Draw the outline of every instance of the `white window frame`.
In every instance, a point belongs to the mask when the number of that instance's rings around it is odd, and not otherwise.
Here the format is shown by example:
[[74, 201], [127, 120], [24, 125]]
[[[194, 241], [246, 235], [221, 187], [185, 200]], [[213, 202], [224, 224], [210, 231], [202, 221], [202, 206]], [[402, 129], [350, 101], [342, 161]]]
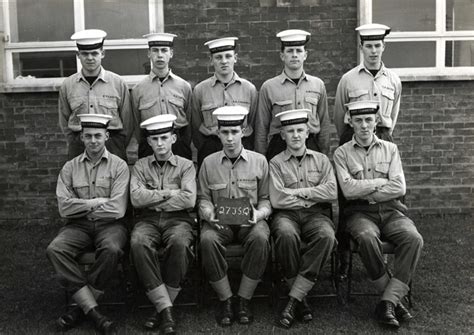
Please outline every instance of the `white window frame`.
[[[69, 51], [77, 51], [75, 41], [22, 42], [10, 42], [10, 1], [3, 1], [4, 35], [4, 83], [0, 83], [0, 92], [49, 91], [53, 91], [58, 90], [65, 77], [39, 78], [30, 78], [20, 79], [14, 78], [13, 59], [13, 53]], [[164, 19], [163, 0], [148, 0], [149, 10], [149, 32], [164, 32]], [[142, 38], [135, 39], [106, 39], [104, 45], [104, 50], [148, 49], [147, 40]], [[74, 0], [74, 31], [85, 30], [85, 25], [84, 0]], [[129, 85], [139, 82], [146, 75], [128, 75], [122, 76]], [[80, 71], [81, 67], [80, 60], [76, 57], [77, 70]]]
[[[386, 43], [395, 42], [403, 42], [432, 41], [436, 42], [436, 63], [435, 67], [403, 68], [392, 68], [400, 77], [403, 81], [444, 80], [474, 80], [474, 66], [464, 67], [445, 67], [445, 51], [446, 41], [467, 41], [474, 40], [474, 30], [468, 31], [446, 31], [446, 0], [436, 0], [436, 30], [427, 32], [391, 32], [385, 39]], [[359, 0], [359, 25], [373, 23], [372, 16], [373, 12], [372, 5], [372, 0]], [[358, 58], [361, 59], [361, 53]]]

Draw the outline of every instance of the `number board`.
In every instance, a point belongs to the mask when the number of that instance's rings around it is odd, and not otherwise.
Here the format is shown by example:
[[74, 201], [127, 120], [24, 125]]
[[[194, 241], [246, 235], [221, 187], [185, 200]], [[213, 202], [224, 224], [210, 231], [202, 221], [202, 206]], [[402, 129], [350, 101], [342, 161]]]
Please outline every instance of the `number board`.
[[252, 213], [252, 210], [249, 198], [244, 197], [240, 198], [232, 199], [223, 197], [219, 197], [217, 201], [216, 208], [216, 212], [219, 224], [226, 225], [248, 225], [248, 221], [251, 217]]

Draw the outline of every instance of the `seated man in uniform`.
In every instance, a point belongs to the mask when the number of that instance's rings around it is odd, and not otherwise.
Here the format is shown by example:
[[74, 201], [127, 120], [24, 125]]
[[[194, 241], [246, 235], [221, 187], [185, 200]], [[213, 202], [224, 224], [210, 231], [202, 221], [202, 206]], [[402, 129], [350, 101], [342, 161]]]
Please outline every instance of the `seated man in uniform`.
[[[269, 229], [266, 220], [271, 213], [271, 209], [268, 192], [268, 165], [263, 155], [244, 149], [242, 144], [243, 130], [242, 124], [248, 112], [244, 107], [238, 106], [217, 108], [213, 114], [217, 117], [218, 125], [218, 134], [224, 149], [205, 158], [200, 170], [198, 181], [199, 185], [198, 192], [199, 214], [204, 222], [201, 234], [201, 251], [204, 270], [212, 287], [216, 292], [220, 302], [217, 318], [218, 323], [223, 326], [230, 326], [234, 320], [232, 301], [232, 292], [227, 275], [227, 265], [225, 257], [226, 246], [234, 240], [241, 242], [246, 250], [242, 260], [241, 267], [243, 273], [238, 292], [237, 321], [242, 324], [248, 324], [252, 321], [253, 317], [249, 307], [249, 303], [265, 269], [270, 250], [269, 239]], [[228, 225], [217, 216], [215, 205], [221, 197], [231, 199], [248, 198], [252, 209], [245, 226]]]
[[[347, 104], [350, 116], [349, 123], [354, 131], [353, 139], [336, 149], [334, 156], [338, 180], [347, 202], [344, 212], [344, 219], [346, 223], [346, 231], [359, 244], [359, 254], [371, 280], [381, 295], [381, 299], [376, 308], [376, 319], [382, 324], [399, 328], [399, 321], [405, 321], [412, 318], [409, 312], [401, 303], [401, 299], [407, 295], [410, 283], [420, 256], [423, 244], [423, 240], [411, 219], [406, 216], [407, 210], [406, 206], [400, 202], [399, 197], [404, 195], [406, 190], [405, 179], [397, 146], [390, 142], [379, 139], [374, 133], [377, 122], [378, 101], [360, 101]], [[395, 245], [395, 256], [393, 276], [387, 271], [382, 251], [381, 240], [387, 240]]]
[[[336, 242], [334, 224], [330, 218], [330, 210], [325, 208], [323, 204], [337, 199], [337, 184], [331, 163], [325, 155], [307, 148], [305, 142], [309, 135], [308, 120], [308, 114], [312, 111], [304, 109], [297, 109], [276, 114], [281, 123], [280, 135], [286, 144], [286, 150], [275, 156], [270, 162], [270, 201], [275, 211], [271, 227], [275, 242], [276, 259], [281, 266], [286, 281], [290, 289], [288, 302], [280, 316], [279, 323], [283, 328], [290, 328], [294, 321], [295, 315], [299, 312], [304, 322], [310, 322], [313, 318], [311, 309], [307, 302], [305, 297], [315, 284], [319, 273], [332, 251]], [[301, 243], [307, 244], [302, 254]]]
[[[194, 207], [196, 199], [196, 174], [193, 163], [189, 160], [173, 154], [172, 145], [176, 142], [177, 137], [173, 130], [173, 123], [177, 116], [164, 114], [149, 119], [141, 123], [141, 127], [146, 129], [147, 141], [155, 154], [139, 159], [132, 170], [130, 188], [131, 202], [136, 209], [138, 220], [133, 230], [131, 238], [131, 256], [138, 274], [145, 288], [147, 296], [155, 307], [156, 311], [152, 317], [147, 320], [145, 327], [153, 329], [158, 325], [158, 313], [161, 330], [163, 334], [170, 334], [175, 332], [175, 323], [172, 313], [173, 303], [180, 291], [180, 284], [186, 274], [189, 262], [193, 259], [193, 253], [190, 247], [193, 240], [192, 226], [193, 220], [187, 211]], [[162, 265], [158, 260], [158, 251], [161, 247], [165, 249]]]
[[[72, 298], [78, 306], [58, 319], [59, 326], [63, 329], [74, 327], [83, 319], [84, 314], [95, 323], [96, 328], [102, 332], [109, 333], [114, 331], [115, 323], [98, 312], [98, 300], [103, 295], [103, 291], [117, 267], [118, 262], [123, 255], [123, 249], [127, 241], [127, 229], [122, 219], [127, 207], [129, 180], [129, 171], [126, 162], [108, 151], [104, 146], [110, 135], [106, 128], [112, 116], [99, 114], [80, 114], [81, 126], [81, 139], [84, 143], [85, 152], [66, 163], [59, 174], [56, 191], [60, 216], [68, 221], [47, 248], [47, 255], [56, 271], [62, 285], [72, 293]], [[95, 262], [86, 275], [77, 262], [76, 257], [91, 247], [95, 248]]]

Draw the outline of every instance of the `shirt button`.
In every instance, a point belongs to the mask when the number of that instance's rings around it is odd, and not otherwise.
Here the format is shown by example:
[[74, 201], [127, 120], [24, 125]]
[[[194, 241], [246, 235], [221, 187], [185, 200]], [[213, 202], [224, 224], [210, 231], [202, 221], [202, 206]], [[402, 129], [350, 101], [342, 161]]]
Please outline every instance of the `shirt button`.
[[230, 197], [233, 199], [236, 197], [232, 196]]
[[227, 103], [227, 102], [223, 104], [225, 105], [229, 104]]
[[160, 100], [163, 102], [164, 102], [164, 99]]
[[374, 96], [377, 96], [377, 93], [374, 93]]
[[303, 182], [303, 179], [300, 179], [300, 182]]
[[369, 167], [368, 171], [370, 172], [371, 170]]
[[90, 105], [90, 108], [93, 108], [93, 105]]
[[95, 181], [92, 181], [92, 184], [95, 184]]
[[301, 105], [301, 102], [298, 102], [298, 105]]
[[232, 180], [232, 184], [235, 184], [234, 180], [233, 182]]

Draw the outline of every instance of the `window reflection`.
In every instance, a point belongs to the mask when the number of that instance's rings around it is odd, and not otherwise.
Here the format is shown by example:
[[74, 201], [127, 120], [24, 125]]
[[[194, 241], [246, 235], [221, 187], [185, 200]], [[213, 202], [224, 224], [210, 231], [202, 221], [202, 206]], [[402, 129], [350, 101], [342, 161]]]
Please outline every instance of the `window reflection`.
[[386, 43], [386, 47], [383, 56], [383, 60], [385, 65], [390, 68], [400, 68], [423, 67], [434, 67], [436, 64], [436, 42], [428, 41], [421, 42], [417, 41], [418, 42], [394, 42]]
[[474, 66], [474, 41], [447, 41], [446, 44], [445, 66], [449, 67], [470, 66]]
[[150, 71], [150, 64], [149, 60], [147, 56], [147, 49], [128, 49], [124, 50], [106, 50], [105, 58], [101, 61], [104, 68], [120, 75], [133, 75], [148, 74]]
[[13, 59], [14, 77], [18, 79], [22, 77], [46, 78], [63, 77], [67, 77], [77, 72], [76, 63], [76, 57], [74, 52], [35, 52], [33, 53], [13, 53]]
[[434, 31], [436, 28], [436, 0], [395, 0], [373, 0], [373, 18], [372, 22], [385, 24], [391, 27], [393, 31]]
[[463, 30], [474, 30], [474, 2], [471, 0], [446, 0], [446, 31]]

